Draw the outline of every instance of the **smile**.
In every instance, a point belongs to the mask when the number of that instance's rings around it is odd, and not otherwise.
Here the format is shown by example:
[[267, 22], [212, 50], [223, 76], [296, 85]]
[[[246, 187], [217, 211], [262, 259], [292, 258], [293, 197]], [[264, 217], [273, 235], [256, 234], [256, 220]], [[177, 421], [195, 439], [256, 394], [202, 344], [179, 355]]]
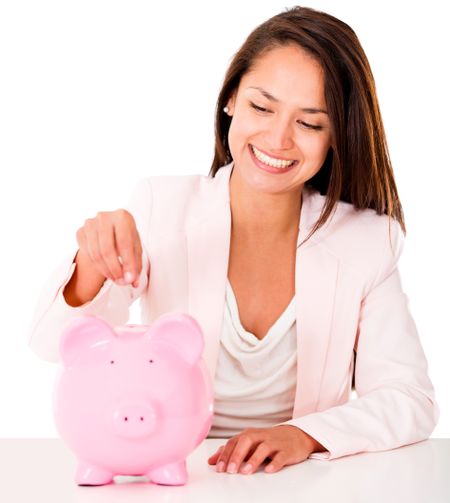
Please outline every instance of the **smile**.
[[271, 166], [280, 168], [284, 168], [289, 166], [295, 162], [295, 160], [283, 160], [271, 157], [265, 154], [252, 145], [250, 145], [256, 157], [263, 162]]
[[298, 164], [298, 160], [282, 160], [270, 157], [257, 149], [257, 148], [250, 144], [249, 145], [249, 150], [252, 158], [256, 165], [266, 171], [273, 173], [284, 173], [288, 171]]

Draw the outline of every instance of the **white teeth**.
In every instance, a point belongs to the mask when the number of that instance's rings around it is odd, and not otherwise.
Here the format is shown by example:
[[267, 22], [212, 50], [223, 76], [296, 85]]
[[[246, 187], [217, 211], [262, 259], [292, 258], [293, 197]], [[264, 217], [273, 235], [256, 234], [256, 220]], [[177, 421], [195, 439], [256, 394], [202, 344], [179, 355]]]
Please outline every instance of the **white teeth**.
[[272, 167], [279, 168], [285, 168], [291, 165], [295, 162], [295, 160], [287, 161], [275, 159], [268, 156], [261, 152], [255, 147], [251, 145], [253, 152], [258, 159], [268, 165]]

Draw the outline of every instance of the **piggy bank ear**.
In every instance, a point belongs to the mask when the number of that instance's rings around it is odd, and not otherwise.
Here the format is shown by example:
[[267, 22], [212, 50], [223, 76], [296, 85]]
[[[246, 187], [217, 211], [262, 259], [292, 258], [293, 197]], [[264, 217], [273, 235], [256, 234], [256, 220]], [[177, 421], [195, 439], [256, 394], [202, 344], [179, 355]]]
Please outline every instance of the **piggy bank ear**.
[[166, 313], [158, 318], [153, 324], [144, 336], [151, 338], [151, 342], [160, 342], [170, 344], [188, 364], [193, 365], [201, 358], [204, 347], [204, 337], [200, 326], [194, 318], [187, 314], [171, 313]]
[[111, 344], [115, 335], [114, 331], [103, 319], [90, 315], [83, 315], [70, 321], [63, 329], [59, 344], [59, 349], [62, 361], [65, 367], [72, 366], [77, 360], [82, 359], [88, 362], [90, 354], [92, 356], [94, 352], [98, 356], [98, 352], [105, 353], [110, 350]]

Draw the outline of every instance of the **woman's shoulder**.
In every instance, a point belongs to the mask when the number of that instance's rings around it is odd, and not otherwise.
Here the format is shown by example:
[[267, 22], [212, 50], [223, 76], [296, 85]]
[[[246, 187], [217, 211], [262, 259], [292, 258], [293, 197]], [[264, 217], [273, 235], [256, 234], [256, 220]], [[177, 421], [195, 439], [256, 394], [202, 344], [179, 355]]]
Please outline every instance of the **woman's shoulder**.
[[148, 218], [151, 214], [152, 232], [168, 234], [185, 230], [188, 220], [195, 221], [202, 218], [209, 214], [211, 209], [222, 203], [226, 202], [227, 194], [223, 178], [217, 176], [213, 178], [202, 174], [185, 174], [181, 175], [154, 175], [139, 179], [136, 183], [129, 206], [135, 208], [135, 212], [146, 213]]
[[[390, 224], [392, 232], [398, 233], [401, 229], [400, 223], [392, 217], [391, 218], [386, 214], [378, 214], [373, 208], [358, 209], [351, 203], [345, 201], [339, 200], [327, 221], [329, 231], [327, 234], [331, 238], [344, 240], [351, 237], [367, 240], [376, 240], [387, 232]], [[319, 215], [326, 203], [326, 196], [317, 191], [309, 189], [312, 202], [311, 205], [315, 214]]]
[[142, 179], [142, 183], [147, 183], [151, 185], [153, 192], [165, 196], [172, 195], [182, 197], [184, 195], [188, 197], [198, 193], [202, 194], [206, 190], [210, 191], [214, 189], [214, 187], [220, 185], [222, 181], [221, 176], [211, 177], [204, 174], [184, 174], [180, 175], [153, 175], [146, 178]]
[[[358, 272], [364, 270], [372, 264], [377, 269], [382, 261], [398, 260], [404, 244], [404, 235], [399, 222], [395, 219], [385, 214], [379, 214], [373, 209], [356, 209], [353, 204], [343, 201], [338, 201], [335, 210], [330, 216], [324, 226], [324, 230], [319, 234], [320, 238], [316, 240], [319, 245], [325, 248], [337, 258], [341, 263]], [[317, 191], [312, 194], [312, 205], [318, 218], [320, 211], [325, 203], [326, 197]]]

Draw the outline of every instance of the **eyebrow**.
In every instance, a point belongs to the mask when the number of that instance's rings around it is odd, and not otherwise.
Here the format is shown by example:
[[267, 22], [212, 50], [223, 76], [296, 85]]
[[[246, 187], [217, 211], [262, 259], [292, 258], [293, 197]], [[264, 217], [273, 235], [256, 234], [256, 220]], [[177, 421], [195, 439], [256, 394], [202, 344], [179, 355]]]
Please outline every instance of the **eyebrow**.
[[[255, 87], [251, 86], [247, 88], [250, 89], [255, 89], [260, 91], [265, 97], [271, 101], [279, 103], [281, 101], [275, 97], [267, 91], [260, 87]], [[327, 111], [323, 109], [311, 107], [303, 108], [299, 107], [301, 111], [312, 114], [323, 113], [328, 115]]]

